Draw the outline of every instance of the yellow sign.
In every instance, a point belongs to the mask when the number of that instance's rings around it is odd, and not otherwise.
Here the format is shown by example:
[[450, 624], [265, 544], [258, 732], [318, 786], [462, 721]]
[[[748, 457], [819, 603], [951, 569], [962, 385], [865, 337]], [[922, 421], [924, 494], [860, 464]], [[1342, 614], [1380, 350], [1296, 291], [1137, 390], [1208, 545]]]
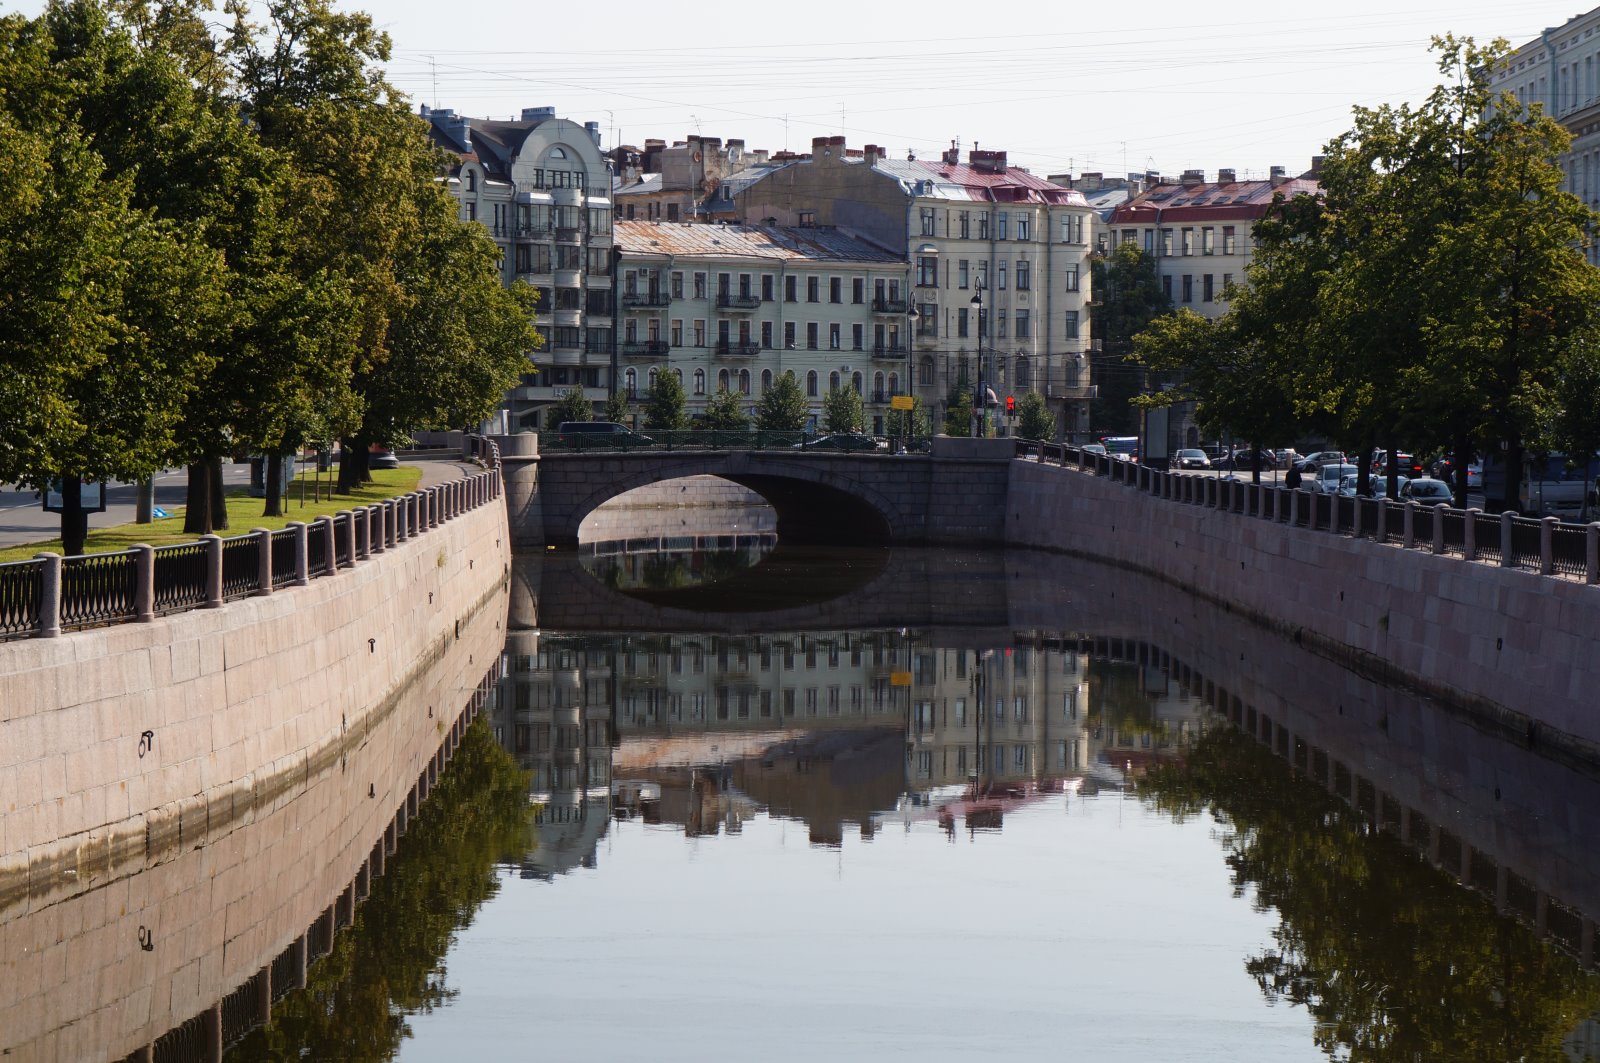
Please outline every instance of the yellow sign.
[[891, 409], [908, 411], [914, 409], [914, 402], [913, 397], [906, 395], [896, 395], [891, 397]]
[[908, 687], [912, 685], [912, 673], [908, 671], [897, 671], [890, 674], [891, 685], [897, 687]]

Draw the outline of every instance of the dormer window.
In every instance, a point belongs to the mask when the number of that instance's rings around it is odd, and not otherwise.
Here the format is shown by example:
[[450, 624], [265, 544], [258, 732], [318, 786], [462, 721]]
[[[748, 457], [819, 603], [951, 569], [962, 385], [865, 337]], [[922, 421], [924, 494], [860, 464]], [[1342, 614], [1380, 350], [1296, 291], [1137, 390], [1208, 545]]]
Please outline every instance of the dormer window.
[[561, 147], [557, 146], [552, 148], [550, 154], [550, 159], [565, 159], [568, 157], [566, 151]]

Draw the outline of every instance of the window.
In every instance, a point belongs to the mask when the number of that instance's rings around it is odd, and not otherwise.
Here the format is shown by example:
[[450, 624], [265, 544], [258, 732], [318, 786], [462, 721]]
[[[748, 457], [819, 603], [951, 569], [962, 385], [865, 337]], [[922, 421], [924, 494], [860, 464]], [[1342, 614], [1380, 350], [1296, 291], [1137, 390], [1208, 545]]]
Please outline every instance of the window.
[[739, 294], [742, 299], [748, 299], [753, 295], [752, 282], [752, 277], [748, 274], [740, 274], [739, 279]]
[[1162, 229], [1160, 232], [1161, 246], [1160, 254], [1164, 257], [1170, 257], [1173, 253], [1173, 230], [1169, 229]]
[[1079, 313], [1076, 311], [1070, 311], [1065, 314], [1064, 329], [1064, 335], [1069, 338], [1075, 338], [1079, 336]]
[[1030, 232], [1031, 216], [1026, 213], [1018, 213], [1016, 220], [1016, 239], [1019, 241], [1026, 241], [1030, 240]]
[[631, 344], [637, 341], [637, 320], [629, 318], [624, 324], [624, 341]]
[[785, 348], [792, 350], [796, 348], [796, 325], [793, 321], [784, 323], [784, 334]]
[[1235, 227], [1231, 226], [1224, 226], [1222, 229], [1222, 253], [1229, 255], [1236, 253], [1235, 238]]
[[[1031, 339], [1031, 333], [1030, 310], [1018, 309], [1015, 315], [1015, 334], [1017, 339]], [[1019, 378], [1019, 384], [1023, 383]]]
[[[841, 381], [840, 374], [836, 371], [830, 373], [829, 380], [829, 393], [835, 393], [841, 391]], [[836, 650], [830, 650], [830, 655], [835, 659], [830, 663], [837, 663]]]
[[958, 215], [959, 234], [960, 238], [965, 239], [970, 238], [970, 225], [969, 212], [965, 211], [961, 211]]
[[920, 287], [937, 287], [938, 281], [938, 259], [934, 256], [919, 256], [917, 264], [917, 275], [916, 284]]
[[761, 383], [761, 391], [764, 393], [771, 389], [773, 382], [772, 370], [762, 370]]
[[1194, 231], [1192, 227], [1186, 227], [1182, 229], [1182, 254], [1185, 256], [1191, 256], [1195, 253], [1194, 236]]
[[842, 303], [842, 278], [836, 277], [830, 277], [829, 302], [836, 304]]
[[998, 211], [996, 218], [996, 240], [1007, 240], [1008, 212], [1002, 211]]
[[839, 350], [841, 347], [841, 325], [838, 323], [829, 323], [829, 350]]
[[818, 396], [818, 373], [814, 370], [807, 372], [806, 383], [806, 393], [808, 397], [815, 398]]
[[997, 275], [996, 279], [997, 281], [996, 286], [997, 290], [1004, 291], [1007, 287], [1007, 262], [1001, 261], [996, 264]]
[[856, 323], [852, 325], [852, 349], [858, 351], [863, 350], [864, 338], [864, 326], [860, 323]]
[[931, 386], [934, 382], [934, 362], [931, 356], [925, 356], [920, 363], [918, 379], [919, 384], [926, 386]]
[[717, 290], [719, 299], [725, 301], [731, 296], [731, 275], [727, 273], [719, 273], [717, 283]]
[[693, 276], [694, 294], [694, 298], [698, 300], [704, 300], [707, 296], [707, 274], [703, 272], [696, 272]]
[[1003, 307], [997, 310], [996, 325], [996, 339], [1005, 339], [1008, 335], [1007, 327], [1008, 313], [1007, 309]]
[[765, 321], [761, 323], [760, 342], [763, 349], [772, 349], [773, 327], [773, 323], [769, 321]]
[[969, 287], [969, 262], [965, 258], [958, 261], [958, 287], [964, 290]]
[[675, 202], [669, 202], [667, 205], [667, 220], [671, 222], [675, 222], [679, 220], [679, 204]]
[[672, 299], [682, 299], [684, 291], [684, 276], [682, 272], [675, 271], [671, 275], [671, 281], [670, 286]]
[[983, 290], [989, 288], [988, 279], [988, 262], [979, 260], [976, 264], [976, 285], [978, 289]]
[[1182, 303], [1190, 303], [1193, 301], [1193, 276], [1186, 274], [1182, 276]]
[[918, 306], [918, 316], [916, 320], [918, 334], [925, 336], [938, 336], [938, 309], [935, 303], [923, 303]]
[[769, 274], [764, 274], [761, 278], [761, 297], [762, 301], [767, 302], [773, 301], [774, 295], [773, 277]]
[[792, 303], [797, 301], [797, 278], [794, 276], [785, 276], [785, 301]]
[[1203, 227], [1201, 233], [1201, 249], [1203, 255], [1211, 255], [1215, 253], [1214, 240], [1215, 232], [1214, 227]]
[[704, 320], [696, 320], [693, 322], [694, 344], [695, 347], [704, 347], [706, 344], [706, 332]]
[[1232, 273], [1224, 273], [1222, 276], [1222, 287], [1223, 297], [1225, 297], [1226, 290], [1232, 283]]
[[718, 371], [718, 388], [719, 392], [725, 392], [730, 390], [730, 372], [725, 368]]
[[990, 221], [988, 212], [978, 212], [978, 239], [983, 240], [987, 240], [989, 236]]
[[466, 173], [467, 182], [466, 189], [469, 192], [476, 192], [476, 176], [475, 172], [469, 169]]
[[969, 311], [967, 307], [959, 307], [957, 310], [957, 338], [967, 338], [969, 334]]
[[921, 226], [921, 235], [926, 236], [935, 236], [935, 211], [933, 208], [925, 207], [920, 210]]
[[1161, 279], [1164, 298], [1169, 302], [1172, 300], [1172, 277], [1169, 275], [1163, 275]]
[[477, 217], [477, 203], [467, 203], [467, 221], [476, 221]]
[[807, 302], [812, 303], [816, 303], [820, 302], [820, 278], [813, 276], [807, 278]]
[[809, 322], [806, 326], [806, 343], [807, 349], [814, 350], [818, 349], [819, 329], [819, 324], [815, 322]]
[[696, 369], [694, 373], [694, 382], [693, 386], [695, 395], [705, 395], [706, 375], [704, 369]]
[[852, 279], [852, 304], [863, 304], [865, 300], [865, 278], [857, 277]]
[[1210, 302], [1214, 301], [1213, 275], [1207, 274], [1202, 276], [1202, 301], [1206, 302]]
[[1016, 267], [1016, 287], [1018, 291], [1025, 291], [1030, 290], [1031, 285], [1030, 264], [1027, 260], [1018, 260]]
[[670, 334], [670, 338], [671, 346], [680, 348], [683, 344], [683, 325], [681, 319], [675, 319], [671, 321]]
[[731, 322], [727, 319], [718, 319], [717, 326], [719, 346], [726, 352], [731, 338]]
[[632, 368], [627, 368], [624, 374], [624, 385], [627, 396], [632, 399], [637, 397], [637, 374], [636, 370]]
[[1065, 290], [1069, 292], [1076, 292], [1080, 291], [1079, 271], [1077, 266], [1070, 266], [1065, 268], [1064, 273], [1066, 285]]
[[815, 210], [799, 210], [797, 213], [798, 225], [801, 227], [810, 227], [816, 225], [816, 214]]
[[[1016, 365], [1016, 372], [1015, 376], [1016, 384], [1019, 389], [1026, 389], [1031, 388], [1031, 367], [1029, 361], [1026, 357], [1018, 357]], [[1019, 315], [1019, 331], [1021, 327], [1021, 320]]]

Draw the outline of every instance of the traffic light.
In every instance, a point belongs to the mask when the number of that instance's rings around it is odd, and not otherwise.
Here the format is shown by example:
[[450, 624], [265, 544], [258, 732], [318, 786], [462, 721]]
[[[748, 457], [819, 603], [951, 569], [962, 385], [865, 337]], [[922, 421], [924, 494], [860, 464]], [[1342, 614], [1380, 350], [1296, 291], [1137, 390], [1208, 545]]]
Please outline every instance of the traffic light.
[[1006, 398], [1006, 411], [1008, 415], [1013, 414], [1015, 409], [1015, 397], [1009, 394]]

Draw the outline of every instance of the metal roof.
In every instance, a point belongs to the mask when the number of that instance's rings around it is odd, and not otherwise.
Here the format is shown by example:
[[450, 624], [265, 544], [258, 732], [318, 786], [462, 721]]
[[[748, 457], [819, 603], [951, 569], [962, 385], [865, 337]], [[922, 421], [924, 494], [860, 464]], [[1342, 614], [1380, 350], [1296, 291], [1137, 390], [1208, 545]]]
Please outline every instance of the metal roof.
[[991, 203], [1022, 203], [1087, 206], [1087, 202], [1081, 192], [1058, 185], [1017, 167], [1007, 167], [999, 172], [957, 163], [881, 159], [873, 162], [873, 168], [898, 180], [907, 193], [916, 197]]
[[1254, 219], [1263, 217], [1278, 192], [1289, 200], [1298, 195], [1317, 195], [1321, 187], [1316, 180], [1297, 178], [1282, 181], [1275, 185], [1269, 180], [1222, 183], [1176, 184], [1159, 185], [1113, 210], [1110, 224], [1150, 223], [1159, 215], [1161, 222], [1214, 219]]
[[715, 258], [750, 257], [774, 260], [827, 261], [903, 264], [903, 259], [865, 240], [830, 227], [786, 227], [634, 221], [614, 222], [613, 240], [616, 247], [625, 254]]

